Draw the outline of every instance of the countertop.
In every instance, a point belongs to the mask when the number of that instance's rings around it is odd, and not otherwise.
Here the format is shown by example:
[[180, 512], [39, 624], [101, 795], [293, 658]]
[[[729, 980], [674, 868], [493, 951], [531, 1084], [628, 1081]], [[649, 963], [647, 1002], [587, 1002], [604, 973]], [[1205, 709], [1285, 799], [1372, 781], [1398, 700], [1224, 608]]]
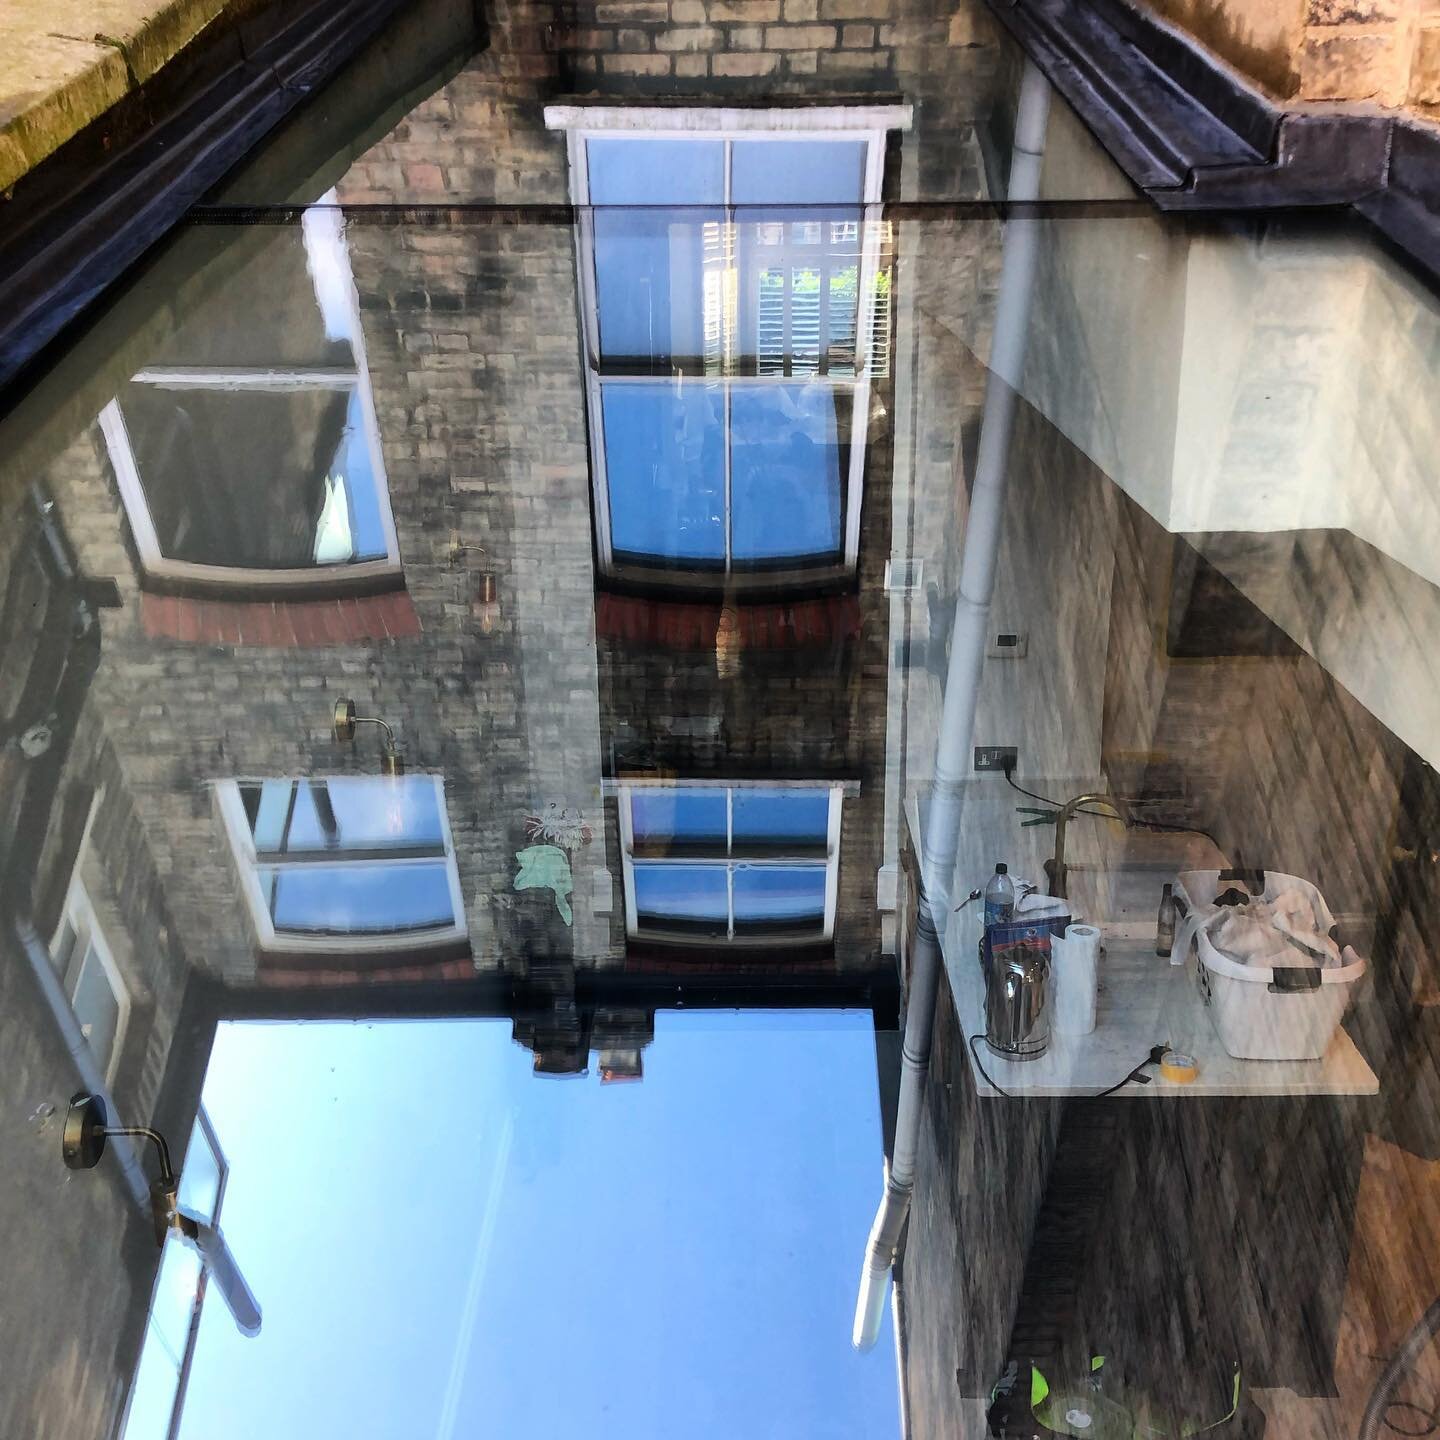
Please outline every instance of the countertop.
[[[1227, 863], [1210, 841], [1197, 836], [1131, 836], [1126, 861], [1114, 868], [1077, 865], [1072, 871], [1072, 890], [1104, 898], [1105, 914], [1099, 917], [1083, 899], [1072, 905], [1077, 919], [1101, 926], [1103, 942], [1096, 1030], [1084, 1036], [1052, 1034], [1046, 1053], [1034, 1061], [1008, 1061], [992, 1054], [981, 1041], [972, 1050], [968, 1037], [984, 1031], [983, 984], [977, 953], [980, 925], [979, 903], [952, 910], [942, 937], [942, 951], [979, 1096], [1075, 1097], [1093, 1095], [1117, 1083], [1159, 1043], [1195, 1056], [1200, 1073], [1190, 1085], [1167, 1081], [1151, 1066], [1149, 1084], [1130, 1083], [1109, 1099], [1224, 1096], [1374, 1095], [1379, 1089], [1378, 1079], [1342, 1025], [1322, 1058], [1310, 1061], [1237, 1060], [1224, 1050], [1195, 983], [1193, 950], [1185, 965], [1175, 965], [1155, 954], [1155, 913], [1162, 883], [1181, 869], [1210, 868]], [[906, 808], [906, 820], [923, 874], [921, 800], [912, 796]], [[966, 892], [956, 883], [957, 901]]]
[[[1378, 1080], [1342, 1025], [1322, 1059], [1310, 1061], [1238, 1060], [1225, 1052], [1195, 985], [1193, 956], [1185, 965], [1173, 965], [1155, 954], [1153, 941], [1105, 941], [1095, 1030], [1087, 1035], [1052, 1035], [1047, 1051], [1038, 1059], [1016, 1063], [993, 1055], [982, 1042], [967, 1050], [979, 1095], [991, 1098], [1002, 1091], [1027, 1096], [1080, 1096], [1108, 1089], [1143, 1059], [1154, 1043], [1189, 1052], [1198, 1061], [1199, 1077], [1188, 1085], [1168, 1081], [1150, 1066], [1150, 1084], [1129, 1084], [1109, 1099], [1214, 1096], [1368, 1095], [1378, 1093]], [[967, 949], [953, 965], [947, 961], [959, 1019], [966, 1037], [983, 1032], [983, 985], [973, 935]], [[993, 1086], [975, 1065], [976, 1049]]]

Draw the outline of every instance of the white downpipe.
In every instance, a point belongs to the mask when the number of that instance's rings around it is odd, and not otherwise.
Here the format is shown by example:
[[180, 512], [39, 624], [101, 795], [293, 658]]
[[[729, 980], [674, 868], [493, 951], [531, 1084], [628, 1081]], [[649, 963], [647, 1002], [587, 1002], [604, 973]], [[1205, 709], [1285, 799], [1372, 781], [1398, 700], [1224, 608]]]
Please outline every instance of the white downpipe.
[[[15, 921], [15, 932], [24, 951], [42, 996], [61, 1034], [67, 1051], [78, 1073], [83, 1091], [102, 1097], [112, 1125], [122, 1123], [99, 1066], [63, 989], [44, 943], [28, 919], [22, 918]], [[148, 1214], [150, 1210], [150, 1185], [132, 1143], [127, 1139], [122, 1139], [107, 1151], [117, 1161], [124, 1184], [133, 1202]], [[59, 1144], [57, 1137], [55, 1163], [60, 1167]]]
[[[30, 920], [22, 917], [15, 922], [15, 930], [38, 986], [79, 1075], [82, 1091], [101, 1097], [111, 1124], [122, 1124], [119, 1111], [55, 971], [48, 950]], [[209, 1222], [195, 1222], [195, 1235], [186, 1237], [208, 1267], [241, 1332], [249, 1337], [260, 1333], [261, 1311], [220, 1230]], [[106, 1151], [118, 1164], [122, 1181], [133, 1203], [148, 1216], [152, 1211], [151, 1187], [133, 1143], [128, 1137], [119, 1137]]]
[[[948, 675], [944, 693], [930, 806], [924, 833], [924, 873], [918, 904], [893, 1155], [863, 1263], [852, 1337], [856, 1349], [869, 1350], [878, 1339], [888, 1279], [912, 1195], [941, 964], [939, 927], [949, 914], [949, 890], [955, 862], [1003, 518], [1009, 451], [1026, 348], [1041, 221], [1024, 213], [1012, 215], [1004, 225], [1002, 265], [977, 460], [962, 553]], [[1037, 200], [1051, 86], [1033, 62], [1027, 60], [1021, 85], [1008, 198], [1014, 204]]]

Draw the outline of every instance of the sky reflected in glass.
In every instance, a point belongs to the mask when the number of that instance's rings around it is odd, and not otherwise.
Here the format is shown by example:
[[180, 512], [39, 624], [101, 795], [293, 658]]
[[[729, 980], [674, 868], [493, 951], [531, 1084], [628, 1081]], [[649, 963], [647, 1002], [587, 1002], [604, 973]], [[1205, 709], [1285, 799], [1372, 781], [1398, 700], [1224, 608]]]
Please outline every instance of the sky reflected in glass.
[[882, 1164], [873, 1031], [868, 1012], [659, 1014], [643, 1085], [537, 1082], [506, 1021], [222, 1025], [204, 1093], [232, 1169], [225, 1205], [225, 1234], [266, 1306], [263, 1333], [245, 1340], [219, 1303], [204, 1306], [180, 1440], [391, 1440], [397, 1436], [622, 1434], [635, 1440], [672, 1440], [679, 1415], [693, 1440], [802, 1436], [862, 1440], [898, 1433], [894, 1348], [859, 1356], [848, 1343], [853, 1274]]

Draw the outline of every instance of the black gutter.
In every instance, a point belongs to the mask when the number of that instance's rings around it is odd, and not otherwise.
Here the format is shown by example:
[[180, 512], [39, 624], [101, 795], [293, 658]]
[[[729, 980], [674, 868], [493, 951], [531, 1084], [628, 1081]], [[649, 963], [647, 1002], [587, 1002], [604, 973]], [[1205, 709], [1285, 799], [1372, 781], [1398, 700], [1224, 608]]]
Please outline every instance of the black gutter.
[[[676, 1009], [871, 1009], [880, 1027], [895, 1026], [898, 985], [893, 968], [883, 964], [875, 970], [804, 977], [709, 974], [698, 976], [636, 975], [606, 970], [576, 970], [574, 993], [565, 995], [581, 1008]], [[217, 1019], [512, 1018], [545, 1010], [556, 998], [553, 992], [506, 974], [482, 973], [469, 981], [302, 987], [220, 988], [216, 994]]]
[[276, 0], [240, 6], [238, 18], [217, 20], [156, 76], [17, 183], [0, 205], [0, 391], [4, 389], [264, 137], [372, 38], [399, 7], [402, 0]]
[[1289, 106], [1276, 102], [1179, 29], [1126, 0], [987, 0], [993, 11], [1140, 191], [1161, 211], [1222, 214], [1345, 206], [1363, 217], [1410, 259], [1432, 283], [1440, 283], [1440, 127], [1399, 115], [1346, 105]]

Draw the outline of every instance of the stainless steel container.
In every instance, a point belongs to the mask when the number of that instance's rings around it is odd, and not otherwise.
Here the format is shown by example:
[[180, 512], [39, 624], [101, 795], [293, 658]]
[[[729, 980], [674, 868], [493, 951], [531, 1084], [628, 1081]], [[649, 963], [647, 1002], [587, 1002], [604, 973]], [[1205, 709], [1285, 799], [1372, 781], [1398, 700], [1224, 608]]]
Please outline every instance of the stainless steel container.
[[1049, 999], [1050, 964], [1048, 946], [1014, 947], [991, 959], [986, 990], [986, 1045], [992, 1053], [1010, 1060], [1033, 1060], [1044, 1054], [1048, 1046], [1050, 1027]]

